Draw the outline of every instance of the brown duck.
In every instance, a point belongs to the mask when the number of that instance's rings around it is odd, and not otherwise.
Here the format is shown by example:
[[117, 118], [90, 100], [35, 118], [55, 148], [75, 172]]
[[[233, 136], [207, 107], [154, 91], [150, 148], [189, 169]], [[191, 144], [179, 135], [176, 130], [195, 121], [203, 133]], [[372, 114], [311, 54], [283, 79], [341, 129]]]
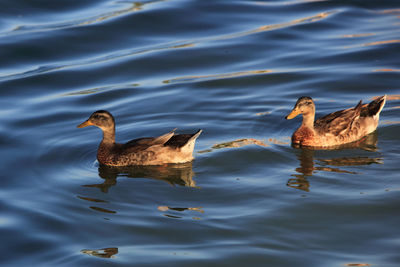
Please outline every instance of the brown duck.
[[292, 144], [301, 146], [316, 147], [328, 147], [341, 145], [356, 141], [375, 131], [378, 125], [379, 119], [379, 115], [385, 105], [386, 99], [386, 95], [377, 98], [368, 104], [362, 104], [361, 100], [355, 107], [334, 112], [318, 119], [314, 121], [315, 115], [315, 104], [311, 97], [305, 96], [299, 98], [296, 103], [295, 106], [286, 119], [292, 119], [301, 113], [303, 117], [302, 125], [292, 134]]
[[197, 137], [201, 134], [202, 130], [198, 130], [195, 134], [174, 134], [175, 129], [170, 132], [158, 137], [151, 137], [135, 139], [123, 144], [115, 143], [115, 121], [113, 116], [108, 111], [100, 110], [95, 112], [84, 122], [76, 127], [81, 128], [92, 125], [99, 127], [103, 132], [103, 138], [98, 148], [97, 154], [97, 158], [100, 164], [112, 166], [147, 165], [160, 165], [170, 163], [181, 163], [188, 162], [193, 160], [193, 151]]

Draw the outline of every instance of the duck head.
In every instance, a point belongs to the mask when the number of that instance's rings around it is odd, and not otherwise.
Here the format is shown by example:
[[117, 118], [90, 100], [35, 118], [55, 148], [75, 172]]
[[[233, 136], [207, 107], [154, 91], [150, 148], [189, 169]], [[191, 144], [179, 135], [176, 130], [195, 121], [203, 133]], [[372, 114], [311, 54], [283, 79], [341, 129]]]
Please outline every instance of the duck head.
[[315, 106], [314, 102], [311, 97], [305, 96], [301, 96], [297, 101], [294, 108], [292, 110], [285, 118], [288, 119], [292, 119], [296, 117], [297, 115], [301, 114], [304, 116], [302, 117], [310, 116], [314, 117], [315, 111]]
[[105, 110], [99, 110], [91, 114], [91, 115], [87, 120], [77, 126], [77, 128], [83, 128], [89, 126], [96, 126], [103, 130], [104, 132], [113, 131], [114, 131], [115, 127], [115, 122], [114, 118], [111, 113]]

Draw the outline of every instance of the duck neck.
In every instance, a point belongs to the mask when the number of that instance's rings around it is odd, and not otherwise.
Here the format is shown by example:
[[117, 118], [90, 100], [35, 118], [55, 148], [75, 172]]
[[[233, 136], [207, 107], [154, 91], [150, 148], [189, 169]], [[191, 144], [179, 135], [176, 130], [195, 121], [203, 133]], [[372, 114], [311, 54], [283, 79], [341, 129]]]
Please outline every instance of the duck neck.
[[115, 127], [111, 127], [113, 128], [103, 129], [103, 137], [102, 144], [115, 144]]
[[310, 112], [310, 113], [303, 114], [303, 116], [302, 127], [306, 127], [310, 129], [314, 129], [314, 125], [315, 113]]

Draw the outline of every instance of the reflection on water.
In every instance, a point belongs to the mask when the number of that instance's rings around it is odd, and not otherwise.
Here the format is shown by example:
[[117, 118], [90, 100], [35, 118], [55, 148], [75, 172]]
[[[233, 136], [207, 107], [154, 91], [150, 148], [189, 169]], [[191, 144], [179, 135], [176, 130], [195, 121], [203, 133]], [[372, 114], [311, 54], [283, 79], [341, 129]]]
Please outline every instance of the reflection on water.
[[400, 41], [399, 39], [394, 39], [396, 40], [389, 40], [379, 41], [362, 44], [365, 46], [369, 46], [378, 45], [386, 44], [399, 43]]
[[99, 199], [92, 198], [86, 197], [78, 196], [78, 198], [84, 200], [94, 202], [98, 202], [107, 203], [107, 201]]
[[347, 263], [349, 264], [345, 264], [345, 266], [372, 266], [370, 264], [366, 263]]
[[115, 167], [102, 165], [98, 168], [99, 176], [105, 180], [101, 184], [83, 185], [86, 187], [95, 187], [99, 188], [102, 192], [107, 193], [109, 188], [117, 184], [117, 177], [140, 178], [147, 178], [161, 180], [166, 182], [172, 185], [178, 185], [190, 187], [195, 187], [196, 185], [193, 179], [194, 173], [192, 167], [192, 162], [187, 163], [179, 164], [170, 164], [155, 166], [135, 166]]
[[339, 36], [342, 38], [354, 38], [365, 37], [377, 35], [374, 33], [361, 33], [359, 34], [347, 34]]
[[96, 211], [103, 212], [103, 213], [116, 214], [117, 212], [115, 211], [103, 208], [94, 206], [91, 206], [90, 209], [92, 209]]
[[[203, 207], [192, 207], [186, 208], [178, 207], [160, 206], [157, 209], [160, 211], [165, 212], [170, 211], [174, 213], [175, 214], [164, 214], [165, 217], [173, 218], [175, 219], [179, 219], [183, 217], [176, 214], [179, 212], [182, 213], [182, 212], [187, 211], [194, 211], [203, 214], [204, 212], [205, 211], [201, 208]], [[192, 219], [199, 220], [202, 218], [196, 217], [192, 217]]]
[[387, 40], [371, 42], [359, 44], [356, 44], [348, 46], [345, 46], [342, 48], [347, 49], [351, 49], [359, 47], [366, 47], [371, 46], [384, 45], [388, 44], [399, 43], [400, 41], [399, 39], [394, 39], [390, 40]]
[[217, 74], [205, 75], [190, 76], [174, 78], [172, 79], [163, 81], [163, 83], [167, 83], [166, 84], [170, 83], [185, 82], [204, 81], [213, 80], [217, 80], [231, 78], [235, 78], [243, 76], [253, 75], [264, 74], [272, 73], [275, 71], [271, 70], [248, 70], [250, 71], [245, 71], [230, 73]]
[[98, 249], [93, 250], [85, 249], [81, 250], [81, 253], [85, 254], [102, 258], [112, 258], [116, 257], [114, 255], [118, 254], [118, 248], [114, 247], [110, 248], [108, 248]]
[[257, 28], [242, 32], [231, 34], [224, 35], [216, 39], [225, 40], [243, 37], [254, 34], [262, 32], [271, 31], [280, 29], [290, 27], [301, 24], [312, 23], [317, 22], [323, 19], [325, 19], [337, 12], [338, 11], [328, 11], [324, 12], [321, 12], [314, 15], [301, 18], [286, 22], [274, 24], [270, 24], [257, 27]]
[[[400, 100], [400, 94], [388, 94], [386, 98], [388, 100], [386, 101]], [[373, 100], [374, 100], [378, 98], [380, 96], [375, 96], [370, 99]]]
[[294, 0], [292, 1], [268, 1], [264, 2], [258, 1], [257, 4], [262, 5], [280, 6], [281, 5], [293, 5], [306, 3], [317, 2], [322, 2], [327, 0]]
[[[350, 166], [369, 165], [374, 163], [379, 164], [384, 164], [381, 158], [358, 157], [351, 158], [345, 157], [342, 158], [324, 159], [319, 159], [320, 162], [333, 166]], [[349, 173], [353, 173], [351, 172], [346, 172]]]
[[253, 145], [251, 144], [262, 146], [267, 146], [267, 145], [264, 141], [255, 139], [253, 138], [242, 138], [244, 139], [239, 139], [232, 141], [221, 143], [217, 144], [212, 146], [212, 149], [231, 148], [237, 148], [242, 147], [248, 145]]
[[[206, 153], [211, 152], [214, 150], [228, 148], [238, 148], [250, 145], [256, 145], [264, 147], [268, 147], [271, 144], [282, 145], [286, 145], [290, 143], [286, 141], [282, 141], [275, 138], [268, 138], [268, 140], [261, 140], [253, 138], [240, 138], [242, 139], [238, 139], [231, 141], [220, 143], [214, 145], [209, 149], [208, 149], [196, 152], [199, 153]], [[287, 138], [282, 138], [285, 139]]]
[[400, 69], [386, 68], [382, 69], [376, 69], [372, 71], [374, 72], [400, 72]]
[[[58, 21], [51, 23], [37, 23], [33, 25], [29, 24], [25, 24], [19, 25], [8, 31], [0, 33], [0, 36], [8, 36], [18, 34], [25, 34], [35, 32], [41, 32], [82, 26], [91, 25], [103, 22], [107, 20], [114, 19], [128, 14], [132, 12], [137, 12], [142, 10], [145, 5], [153, 4], [164, 1], [160, 0], [158, 1], [150, 1], [146, 3], [137, 2], [131, 3], [125, 2], [124, 4], [130, 7], [120, 8], [121, 9], [116, 8], [116, 10], [98, 14], [90, 17], [84, 17], [79, 19], [62, 21]], [[109, 7], [109, 9], [113, 9], [115, 7]]]
[[[291, 175], [296, 178], [290, 178], [287, 183], [287, 186], [309, 192], [310, 184], [306, 176], [312, 176], [315, 171], [321, 171], [352, 174], [356, 174], [358, 173], [338, 168], [338, 166], [357, 166], [374, 164], [383, 164], [382, 158], [366, 157], [367, 156], [359, 157], [345, 157], [326, 159], [317, 159], [317, 162], [314, 161], [314, 155], [316, 151], [310, 148], [299, 148], [301, 153], [297, 155], [300, 162], [300, 166], [294, 170], [298, 173]], [[360, 149], [373, 152], [377, 150], [377, 131], [356, 142], [332, 148], [333, 151], [343, 149]], [[320, 166], [313, 166], [316, 164]], [[297, 148], [299, 147], [293, 146]]]

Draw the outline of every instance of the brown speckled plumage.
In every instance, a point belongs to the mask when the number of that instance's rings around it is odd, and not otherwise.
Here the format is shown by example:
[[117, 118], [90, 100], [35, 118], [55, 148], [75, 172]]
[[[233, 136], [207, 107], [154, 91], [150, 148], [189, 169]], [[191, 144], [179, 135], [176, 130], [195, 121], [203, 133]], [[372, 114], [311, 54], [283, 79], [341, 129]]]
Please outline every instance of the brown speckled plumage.
[[115, 121], [112, 115], [108, 111], [100, 110], [95, 112], [84, 122], [77, 127], [81, 128], [92, 125], [99, 127], [103, 132], [103, 138], [99, 146], [97, 154], [97, 158], [100, 164], [112, 166], [147, 165], [159, 165], [169, 163], [181, 163], [188, 162], [193, 160], [193, 151], [196, 139], [201, 134], [202, 129], [193, 134], [179, 134], [175, 135], [174, 130], [168, 133], [158, 137], [150, 137], [135, 139], [123, 144], [115, 143]]
[[314, 121], [315, 115], [315, 105], [313, 100], [309, 97], [300, 97], [296, 103], [293, 109], [286, 119], [292, 119], [301, 113], [303, 117], [303, 121], [300, 127], [292, 134], [292, 143], [296, 145], [312, 147], [328, 147], [341, 145], [356, 141], [376, 130], [379, 120], [379, 115], [386, 101], [386, 95], [377, 98], [368, 104], [362, 104], [361, 100], [354, 108], [337, 111], [320, 118]]

